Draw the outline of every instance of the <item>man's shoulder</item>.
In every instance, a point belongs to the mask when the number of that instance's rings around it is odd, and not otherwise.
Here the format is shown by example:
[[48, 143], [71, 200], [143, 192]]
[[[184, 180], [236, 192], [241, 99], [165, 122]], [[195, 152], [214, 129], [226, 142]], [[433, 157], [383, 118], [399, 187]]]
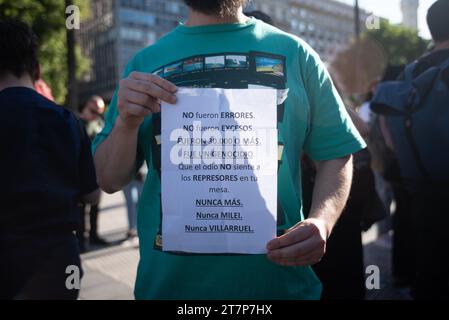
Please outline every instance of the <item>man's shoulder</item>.
[[78, 119], [75, 113], [67, 108], [54, 102], [39, 94], [38, 94], [36, 98], [36, 105], [37, 107], [52, 113], [55, 117], [59, 117], [65, 120], [65, 121], [73, 123], [78, 121]]
[[41, 95], [36, 92], [34, 99], [34, 107], [38, 115], [38, 117], [41, 121], [45, 121], [58, 123], [58, 126], [53, 126], [54, 130], [68, 130], [76, 135], [78, 135], [80, 125], [79, 120], [76, 114], [72, 111], [67, 108], [52, 101]]
[[[37, 128], [39, 128], [39, 132], [38, 139], [44, 139], [47, 137], [58, 137], [54, 141], [65, 141], [59, 144], [64, 147], [68, 137], [78, 139], [79, 133], [79, 127], [77, 118], [75, 114], [69, 110], [44, 97], [30, 88], [12, 88], [0, 94], [0, 102], [5, 112], [11, 118], [22, 119], [18, 122], [3, 123], [6, 129], [15, 133], [17, 141], [26, 139], [27, 134]], [[23, 128], [29, 129], [24, 131]]]
[[427, 61], [432, 62], [438, 64], [443, 62], [449, 59], [449, 49], [440, 49], [442, 50], [438, 50], [430, 52], [422, 56], [418, 61], [418, 62]]
[[449, 60], [449, 49], [443, 49], [445, 50], [440, 50], [428, 53], [423, 56], [413, 63], [410, 65], [414, 65], [415, 67], [413, 71], [413, 75], [414, 77], [418, 76], [430, 68], [439, 66]]
[[255, 25], [254, 31], [259, 37], [266, 38], [272, 38], [278, 41], [282, 41], [288, 44], [299, 46], [303, 45], [304, 41], [299, 37], [295, 35], [282, 30], [275, 26], [271, 25], [259, 20], [258, 19]]
[[289, 33], [274, 26], [265, 23], [259, 20], [256, 25], [255, 32], [261, 35], [262, 39], [268, 40], [272, 40], [280, 44], [287, 47], [297, 49], [299, 54], [308, 57], [311, 55], [318, 55], [313, 48], [303, 39], [295, 34]]
[[[73, 115], [72, 112], [60, 105], [55, 102], [48, 99], [40, 94], [34, 90], [30, 88], [24, 87], [11, 87], [13, 88], [8, 88], [0, 92], [0, 99], [5, 100], [7, 104], [14, 108], [17, 108], [19, 112], [24, 111], [33, 111], [31, 110], [40, 111], [45, 111], [50, 114], [62, 116], [66, 117], [70, 117]], [[24, 108], [20, 108], [22, 105]]]
[[305, 40], [298, 36], [287, 32], [261, 21], [257, 25], [255, 31], [259, 37], [271, 46], [275, 47], [279, 47], [286, 51], [291, 55], [296, 55], [297, 60], [301, 66], [307, 69], [311, 66], [314, 68], [320, 65], [321, 60], [318, 54]]

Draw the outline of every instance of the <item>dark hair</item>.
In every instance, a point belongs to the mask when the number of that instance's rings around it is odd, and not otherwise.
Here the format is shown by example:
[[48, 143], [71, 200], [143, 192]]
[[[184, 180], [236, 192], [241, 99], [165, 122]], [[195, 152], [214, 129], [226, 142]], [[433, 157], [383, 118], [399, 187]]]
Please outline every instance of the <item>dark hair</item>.
[[37, 58], [38, 48], [38, 41], [37, 37], [29, 26], [21, 22], [13, 20], [8, 20], [4, 21], [0, 21], [0, 77], [4, 76], [9, 73], [19, 77], [26, 73], [27, 73], [34, 78], [35, 68], [38, 62]]
[[263, 12], [258, 10], [253, 10], [255, 11], [245, 12], [245, 15], [252, 17], [253, 17], [266, 23], [272, 25], [274, 25], [274, 22], [272, 18], [267, 14]]
[[449, 40], [449, 0], [438, 0], [432, 5], [428, 11], [427, 16], [427, 23], [431, 33], [432, 37], [435, 42], [439, 42]]
[[199, 12], [207, 14], [214, 14], [222, 16], [225, 16], [234, 14], [236, 10], [241, 6], [246, 4], [247, 0], [184, 0], [186, 5]]

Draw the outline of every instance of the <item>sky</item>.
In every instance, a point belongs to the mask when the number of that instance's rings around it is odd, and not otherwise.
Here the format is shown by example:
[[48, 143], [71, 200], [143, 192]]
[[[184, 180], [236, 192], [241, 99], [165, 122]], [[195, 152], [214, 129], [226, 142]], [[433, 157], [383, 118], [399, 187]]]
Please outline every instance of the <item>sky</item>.
[[[359, 0], [359, 6], [369, 12], [372, 12], [376, 15], [389, 19], [393, 23], [400, 23], [402, 20], [402, 16], [400, 8], [400, 0]], [[418, 11], [418, 25], [421, 36], [427, 39], [430, 39], [430, 33], [427, 27], [426, 20], [426, 15], [428, 8], [437, 0], [420, 0], [420, 5]], [[338, 1], [346, 3], [353, 5], [355, 2], [355, 0], [338, 0]]]

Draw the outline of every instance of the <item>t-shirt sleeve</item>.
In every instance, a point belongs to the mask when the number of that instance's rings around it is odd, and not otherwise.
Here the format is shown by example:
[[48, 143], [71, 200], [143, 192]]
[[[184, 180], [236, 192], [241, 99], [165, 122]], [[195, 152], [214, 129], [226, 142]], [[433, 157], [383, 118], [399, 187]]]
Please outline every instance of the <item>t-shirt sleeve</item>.
[[80, 178], [80, 195], [86, 195], [98, 189], [98, 185], [96, 181], [96, 174], [91, 149], [91, 142], [83, 125], [79, 124], [81, 137], [80, 146], [79, 170]]
[[310, 120], [308, 134], [304, 146], [305, 153], [312, 159], [316, 161], [329, 160], [336, 159], [356, 152], [366, 147], [365, 142], [355, 127], [345, 107], [343, 102], [332, 81], [324, 65], [316, 53], [311, 52], [306, 62], [305, 87], [307, 93], [310, 106]]

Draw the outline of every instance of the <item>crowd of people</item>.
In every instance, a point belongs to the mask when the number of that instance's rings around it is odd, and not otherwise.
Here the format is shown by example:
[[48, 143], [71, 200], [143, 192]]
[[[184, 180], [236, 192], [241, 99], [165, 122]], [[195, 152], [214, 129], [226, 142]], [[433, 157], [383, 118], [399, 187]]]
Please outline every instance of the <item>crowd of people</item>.
[[[26, 24], [16, 21], [0, 21], [0, 106], [1, 110], [0, 145], [4, 153], [1, 160], [0, 261], [0, 299], [76, 299], [79, 291], [66, 287], [66, 268], [71, 264], [81, 269], [80, 254], [91, 247], [109, 245], [98, 233], [98, 219], [102, 190], [112, 193], [122, 190], [126, 201], [129, 225], [126, 239], [139, 239], [140, 257], [134, 294], [137, 299], [361, 299], [365, 296], [362, 232], [389, 215], [394, 200], [392, 264], [396, 285], [409, 287], [415, 299], [449, 299], [449, 234], [446, 229], [449, 215], [449, 22], [449, 0], [437, 0], [429, 10], [426, 18], [435, 45], [424, 56], [406, 66], [388, 66], [383, 79], [373, 84], [365, 103], [358, 109], [346, 107], [320, 57], [301, 39], [277, 29], [268, 15], [261, 12], [242, 13], [245, 0], [186, 1], [189, 11], [188, 20], [153, 45], [141, 50], [129, 63], [108, 107], [100, 96], [92, 96], [74, 113], [54, 103], [50, 88], [41, 80], [38, 58], [38, 39]], [[277, 89], [290, 89], [284, 104], [284, 115], [278, 120], [279, 136], [285, 148], [279, 170], [278, 236], [267, 244], [267, 255], [195, 255], [161, 251], [161, 218], [160, 156], [156, 137], [160, 128], [160, 102], [176, 103], [176, 91], [183, 85], [157, 75], [157, 70], [173, 62], [195, 56], [227, 53], [246, 55], [251, 51], [278, 57], [283, 63]], [[88, 247], [86, 236], [86, 214], [89, 218]], [[236, 78], [247, 76], [234, 69]]]

